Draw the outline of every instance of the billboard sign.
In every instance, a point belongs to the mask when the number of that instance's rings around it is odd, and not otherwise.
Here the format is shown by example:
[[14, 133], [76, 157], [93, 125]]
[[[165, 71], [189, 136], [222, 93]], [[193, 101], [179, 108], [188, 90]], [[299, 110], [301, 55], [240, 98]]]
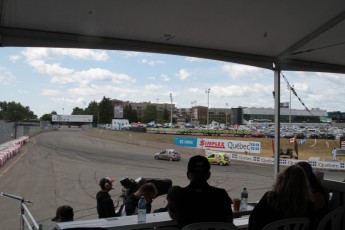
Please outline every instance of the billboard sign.
[[211, 139], [198, 138], [197, 148], [198, 147], [199, 148], [213, 150], [223, 151], [236, 152], [240, 152], [255, 153], [260, 154], [261, 150], [261, 143], [259, 142], [244, 141], [232, 140]]
[[52, 122], [93, 122], [93, 115], [52, 115]]
[[177, 146], [189, 147], [193, 147], [196, 148], [197, 146], [198, 140], [197, 138], [185, 137], [174, 137], [174, 144]]

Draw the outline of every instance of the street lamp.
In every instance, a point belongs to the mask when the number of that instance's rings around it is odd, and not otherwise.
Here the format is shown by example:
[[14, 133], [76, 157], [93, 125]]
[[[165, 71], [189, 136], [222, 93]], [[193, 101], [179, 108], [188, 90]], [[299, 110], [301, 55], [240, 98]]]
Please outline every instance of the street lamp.
[[288, 90], [290, 90], [290, 95], [289, 110], [289, 132], [291, 132], [291, 92], [294, 88], [294, 85], [290, 86], [291, 85], [287, 85]]
[[225, 126], [227, 126], [227, 109], [229, 104], [228, 103], [224, 104], [226, 105], [225, 118]]
[[206, 94], [207, 92], [208, 97], [207, 112], [207, 130], [209, 127], [208, 128], [209, 124], [209, 99], [210, 89], [206, 89], [205, 92]]
[[191, 102], [192, 107], [191, 110], [191, 125], [193, 125], [193, 113], [194, 109], [193, 111], [194, 103], [196, 107], [196, 101], [194, 100], [192, 101]]
[[170, 107], [171, 111], [171, 128], [172, 126], [172, 118], [173, 120], [172, 116], [173, 112], [172, 114], [172, 93], [170, 93], [171, 105]]

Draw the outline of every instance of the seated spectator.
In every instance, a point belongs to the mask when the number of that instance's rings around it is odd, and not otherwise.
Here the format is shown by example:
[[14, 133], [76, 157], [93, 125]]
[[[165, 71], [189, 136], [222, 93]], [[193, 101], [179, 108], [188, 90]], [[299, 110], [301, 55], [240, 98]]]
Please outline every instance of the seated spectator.
[[157, 190], [156, 186], [152, 183], [145, 183], [134, 193], [128, 196], [124, 202], [124, 207], [125, 213], [127, 216], [137, 214], [137, 210], [138, 202], [141, 196], [144, 196], [147, 203], [147, 213], [151, 213], [151, 205], [154, 198], [156, 198], [157, 194]]
[[165, 206], [167, 207], [157, 209], [153, 211], [153, 213], [166, 212], [168, 211], [168, 205], [171, 202], [173, 202], [172, 199], [172, 194], [178, 190], [182, 188], [179, 186], [172, 186], [168, 191], [166, 199], [167, 199], [168, 204]]
[[[73, 221], [74, 219], [74, 215], [73, 208], [71, 206], [67, 205], [59, 206], [56, 212], [56, 216], [55, 217], [51, 219], [51, 221], [58, 222], [66, 222]], [[57, 227], [56, 227], [52, 229], [55, 230], [57, 230]]]
[[313, 172], [313, 170], [310, 164], [306, 162], [297, 162], [297, 165], [301, 166], [303, 169], [306, 175], [309, 182], [309, 185], [311, 189], [312, 195], [311, 199], [312, 199], [316, 213], [317, 220], [320, 221], [328, 212], [328, 208], [329, 195], [325, 188], [322, 185], [320, 181]]
[[232, 225], [233, 219], [231, 206], [232, 201], [227, 192], [223, 189], [210, 186], [207, 182], [211, 175], [210, 169], [210, 165], [206, 157], [199, 155], [190, 158], [188, 163], [187, 176], [191, 183], [187, 187], [176, 189], [172, 193], [168, 201], [168, 208], [170, 217], [177, 221], [179, 229], [191, 223], [204, 222], [228, 222]]
[[315, 210], [311, 199], [311, 193], [306, 176], [303, 169], [297, 165], [292, 165], [282, 172], [279, 175], [273, 187], [272, 191], [266, 192], [259, 202], [255, 207], [252, 212], [249, 219], [249, 230], [261, 230], [266, 225], [275, 221], [289, 218], [306, 217], [310, 219], [310, 229], [315, 229], [316, 224], [315, 215]]

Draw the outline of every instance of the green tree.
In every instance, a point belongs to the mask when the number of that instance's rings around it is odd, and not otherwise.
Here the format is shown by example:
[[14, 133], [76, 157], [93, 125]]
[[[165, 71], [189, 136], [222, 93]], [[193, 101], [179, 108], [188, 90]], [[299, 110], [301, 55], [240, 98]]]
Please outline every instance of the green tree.
[[111, 123], [111, 122], [114, 117], [114, 108], [112, 100], [110, 98], [106, 98], [105, 95], [102, 100], [99, 104], [99, 122], [102, 124], [107, 124]]
[[96, 101], [92, 101], [92, 103], [91, 101], [86, 109], [85, 108], [84, 114], [87, 115], [93, 115], [93, 126], [96, 126], [98, 124], [99, 118], [99, 106], [97, 102]]
[[49, 114], [45, 114], [41, 116], [40, 120], [47, 121], [52, 121], [52, 115], [57, 115], [57, 112], [55, 111], [53, 111]]
[[34, 114], [30, 109], [30, 107], [26, 106], [25, 107], [19, 103], [14, 102], [10, 102], [2, 101], [4, 102], [0, 102], [1, 119], [11, 121], [19, 121], [26, 120], [37, 119], [37, 115]]
[[166, 107], [165, 107], [163, 111], [163, 122], [168, 122], [169, 121], [170, 123], [170, 112], [168, 111]]
[[157, 117], [157, 106], [153, 104], [150, 104], [146, 106], [143, 112], [144, 112], [143, 117], [143, 118], [142, 122], [147, 123], [151, 121], [156, 121]]
[[72, 115], [83, 115], [84, 114], [84, 110], [82, 108], [76, 107], [74, 109], [73, 107]]

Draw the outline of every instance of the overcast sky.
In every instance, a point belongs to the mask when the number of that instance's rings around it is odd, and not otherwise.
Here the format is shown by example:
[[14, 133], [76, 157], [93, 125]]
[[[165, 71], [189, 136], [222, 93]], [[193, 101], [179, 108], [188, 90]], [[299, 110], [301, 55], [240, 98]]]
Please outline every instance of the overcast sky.
[[[71, 114], [73, 107], [86, 108], [92, 100], [100, 101], [104, 96], [109, 98], [135, 102], [170, 103], [170, 93], [172, 93], [173, 103], [179, 108], [190, 108], [193, 100], [197, 105], [207, 106], [207, 94], [205, 90], [210, 88], [209, 103], [211, 108], [257, 107], [274, 108], [272, 93], [274, 86], [273, 71], [225, 62], [187, 57], [159, 54], [132, 52], [77, 49], [33, 48], [2, 48], [0, 58], [0, 100], [20, 102], [24, 106], [28, 106], [38, 116], [55, 111], [59, 114]], [[344, 75], [338, 74], [299, 72], [290, 72], [284, 71], [284, 75], [295, 88], [297, 94], [309, 109], [316, 108], [324, 109], [328, 111], [345, 111], [345, 104]], [[290, 98], [290, 92], [287, 88], [285, 80], [281, 78], [281, 102], [288, 102]], [[292, 109], [304, 109], [298, 99], [292, 94]]]

